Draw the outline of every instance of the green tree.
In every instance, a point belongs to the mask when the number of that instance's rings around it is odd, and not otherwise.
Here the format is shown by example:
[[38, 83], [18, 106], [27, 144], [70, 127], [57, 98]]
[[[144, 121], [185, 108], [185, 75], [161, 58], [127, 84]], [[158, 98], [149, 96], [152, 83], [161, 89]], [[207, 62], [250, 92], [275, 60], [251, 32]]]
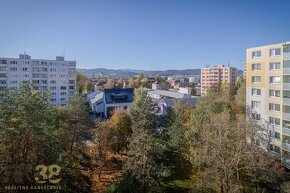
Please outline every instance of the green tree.
[[83, 93], [86, 80], [86, 78], [84, 74], [82, 73], [77, 73], [76, 78], [76, 87], [79, 94], [82, 94]]
[[44, 96], [48, 95], [35, 90], [31, 84], [24, 83], [14, 90], [10, 90], [4, 93], [0, 99], [0, 181], [0, 185], [9, 184], [13, 184], [17, 185], [24, 184], [35, 184], [34, 176], [35, 166], [42, 164], [49, 165], [52, 163], [57, 163], [59, 160], [59, 156], [65, 148], [66, 145], [61, 136], [62, 131], [59, 122], [59, 114], [57, 108], [53, 107]]
[[136, 88], [136, 84], [133, 77], [130, 77], [129, 82], [129, 87], [132, 88]]
[[164, 173], [164, 168], [162, 167], [162, 163], [160, 163], [160, 157], [162, 154], [162, 149], [156, 137], [157, 129], [154, 124], [153, 120], [154, 120], [152, 112], [153, 112], [153, 108], [151, 100], [142, 89], [136, 93], [140, 94], [134, 102], [133, 108], [131, 109], [130, 114], [132, 122], [132, 130], [133, 132], [131, 137], [130, 142], [128, 153], [128, 158], [125, 164], [124, 168], [126, 172], [140, 183], [140, 189], [144, 192], [156, 192], [161, 190], [160, 185], [160, 178]]
[[92, 181], [90, 178], [89, 172], [93, 169], [92, 161], [87, 151], [87, 141], [92, 139], [92, 129], [94, 126], [94, 124], [90, 117], [89, 112], [89, 107], [86, 100], [81, 96], [75, 96], [70, 98], [68, 106], [63, 109], [63, 114], [62, 127], [64, 128], [68, 145], [66, 151], [62, 155], [64, 159], [63, 164], [63, 178], [67, 187], [66, 192], [91, 192], [91, 187]]
[[118, 109], [120, 110], [114, 110], [112, 117], [108, 120], [109, 138], [113, 152], [115, 152], [120, 153], [118, 152], [128, 149], [129, 139], [132, 133], [131, 124], [131, 119], [127, 112], [124, 110]]

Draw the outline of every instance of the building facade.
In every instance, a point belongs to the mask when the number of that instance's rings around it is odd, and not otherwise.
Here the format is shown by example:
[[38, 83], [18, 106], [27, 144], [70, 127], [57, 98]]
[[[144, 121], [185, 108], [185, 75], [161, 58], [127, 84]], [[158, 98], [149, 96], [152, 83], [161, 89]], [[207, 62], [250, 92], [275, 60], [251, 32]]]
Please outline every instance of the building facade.
[[251, 109], [252, 117], [255, 119], [270, 125], [270, 141], [269, 148], [272, 154], [281, 159], [283, 165], [290, 168], [290, 42], [282, 43], [258, 47], [247, 49], [246, 92], [246, 101], [247, 107]]
[[201, 69], [201, 95], [206, 95], [207, 91], [208, 88], [212, 88], [217, 87], [221, 84], [224, 83], [228, 83], [232, 85], [234, 85], [236, 81], [237, 77], [237, 68], [233, 67], [227, 67], [223, 65], [219, 65], [207, 67]]
[[112, 114], [115, 109], [120, 109], [129, 110], [131, 107], [134, 100], [134, 89], [132, 88], [116, 88], [112, 89], [105, 89], [104, 92], [104, 114], [106, 118], [109, 118]]
[[20, 83], [24, 81], [28, 81], [32, 83], [39, 92], [49, 91], [51, 95], [51, 103], [55, 105], [63, 106], [67, 104], [68, 97], [74, 94], [76, 89], [76, 61], [65, 61], [63, 57], [57, 56], [56, 60], [36, 59], [31, 59], [31, 56], [24, 54], [20, 54], [18, 58], [0, 58], [0, 90], [11, 89], [15, 89]]

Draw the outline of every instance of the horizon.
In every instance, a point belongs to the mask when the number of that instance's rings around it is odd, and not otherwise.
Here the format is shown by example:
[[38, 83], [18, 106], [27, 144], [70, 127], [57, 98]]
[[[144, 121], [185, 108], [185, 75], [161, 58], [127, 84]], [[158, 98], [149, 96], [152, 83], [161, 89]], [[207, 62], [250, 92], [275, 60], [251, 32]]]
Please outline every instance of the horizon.
[[[84, 69], [104, 68], [111, 69], [121, 69], [168, 70], [197, 69], [209, 65], [224, 64], [243, 69], [246, 58], [246, 49], [253, 47], [290, 41], [290, 23], [284, 23], [282, 18], [286, 18], [290, 1], [282, 0], [271, 2], [267, 2], [260, 0], [252, 1], [248, 0], [235, 2], [227, 0], [217, 2], [212, 0], [200, 2], [185, 1], [181, 2], [160, 0], [156, 1], [139, 1], [125, 0], [121, 2], [115, 1], [90, 1], [86, 2], [70, 1], [50, 1], [40, 2], [32, 0], [27, 1], [7, 1], [2, 4], [2, 10], [0, 14], [0, 23], [2, 27], [0, 34], [0, 57], [14, 57], [21, 53], [25, 52], [33, 58], [53, 58], [57, 55], [63, 55], [69, 60], [77, 60], [77, 68]], [[269, 13], [274, 13], [269, 18]], [[24, 14], [23, 10], [28, 10]]]

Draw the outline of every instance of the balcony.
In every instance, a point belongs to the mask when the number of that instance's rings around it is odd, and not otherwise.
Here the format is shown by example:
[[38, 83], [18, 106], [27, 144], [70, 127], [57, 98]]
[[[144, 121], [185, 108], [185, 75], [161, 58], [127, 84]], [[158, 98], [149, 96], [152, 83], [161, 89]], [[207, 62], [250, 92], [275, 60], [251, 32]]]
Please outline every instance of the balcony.
[[288, 168], [289, 170], [290, 168], [290, 158], [283, 158], [282, 161], [282, 165]]
[[283, 119], [289, 121], [290, 121], [290, 113], [283, 113]]
[[290, 52], [284, 52], [283, 55], [283, 59], [286, 60], [290, 60]]
[[290, 136], [290, 129], [285, 127], [283, 127], [282, 132], [285, 136], [286, 135]]
[[282, 148], [287, 151], [290, 152], [290, 144], [283, 142], [282, 144]]
[[290, 74], [290, 68], [283, 68], [283, 74]]
[[284, 83], [283, 85], [283, 89], [287, 89], [290, 90], [290, 83]]
[[284, 97], [283, 100], [283, 104], [289, 106], [290, 106], [290, 98], [288, 98]]

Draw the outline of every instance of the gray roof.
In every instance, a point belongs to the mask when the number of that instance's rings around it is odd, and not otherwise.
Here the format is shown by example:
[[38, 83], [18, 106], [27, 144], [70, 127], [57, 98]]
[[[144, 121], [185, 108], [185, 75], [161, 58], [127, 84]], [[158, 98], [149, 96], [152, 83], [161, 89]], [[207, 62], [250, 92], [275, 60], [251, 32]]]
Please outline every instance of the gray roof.
[[187, 104], [192, 107], [195, 107], [198, 101], [199, 97], [191, 97], [193, 98], [189, 98], [175, 99], [162, 99], [159, 103], [159, 104], [164, 103], [162, 104], [166, 104], [167, 107], [170, 108], [174, 107], [179, 101], [183, 101]]
[[170, 98], [190, 98], [191, 96], [187, 94], [176, 92], [164, 90], [151, 90], [153, 91], [149, 91], [148, 94], [154, 94], [159, 95]]
[[88, 94], [87, 95], [87, 99], [90, 100], [94, 98], [95, 98], [95, 96], [99, 95], [99, 94], [104, 92], [100, 90], [99, 90], [97, 90]]
[[89, 101], [92, 103], [98, 103], [102, 101], [103, 101], [104, 96], [104, 92], [102, 92], [100, 93], [94, 97], [94, 98]]

